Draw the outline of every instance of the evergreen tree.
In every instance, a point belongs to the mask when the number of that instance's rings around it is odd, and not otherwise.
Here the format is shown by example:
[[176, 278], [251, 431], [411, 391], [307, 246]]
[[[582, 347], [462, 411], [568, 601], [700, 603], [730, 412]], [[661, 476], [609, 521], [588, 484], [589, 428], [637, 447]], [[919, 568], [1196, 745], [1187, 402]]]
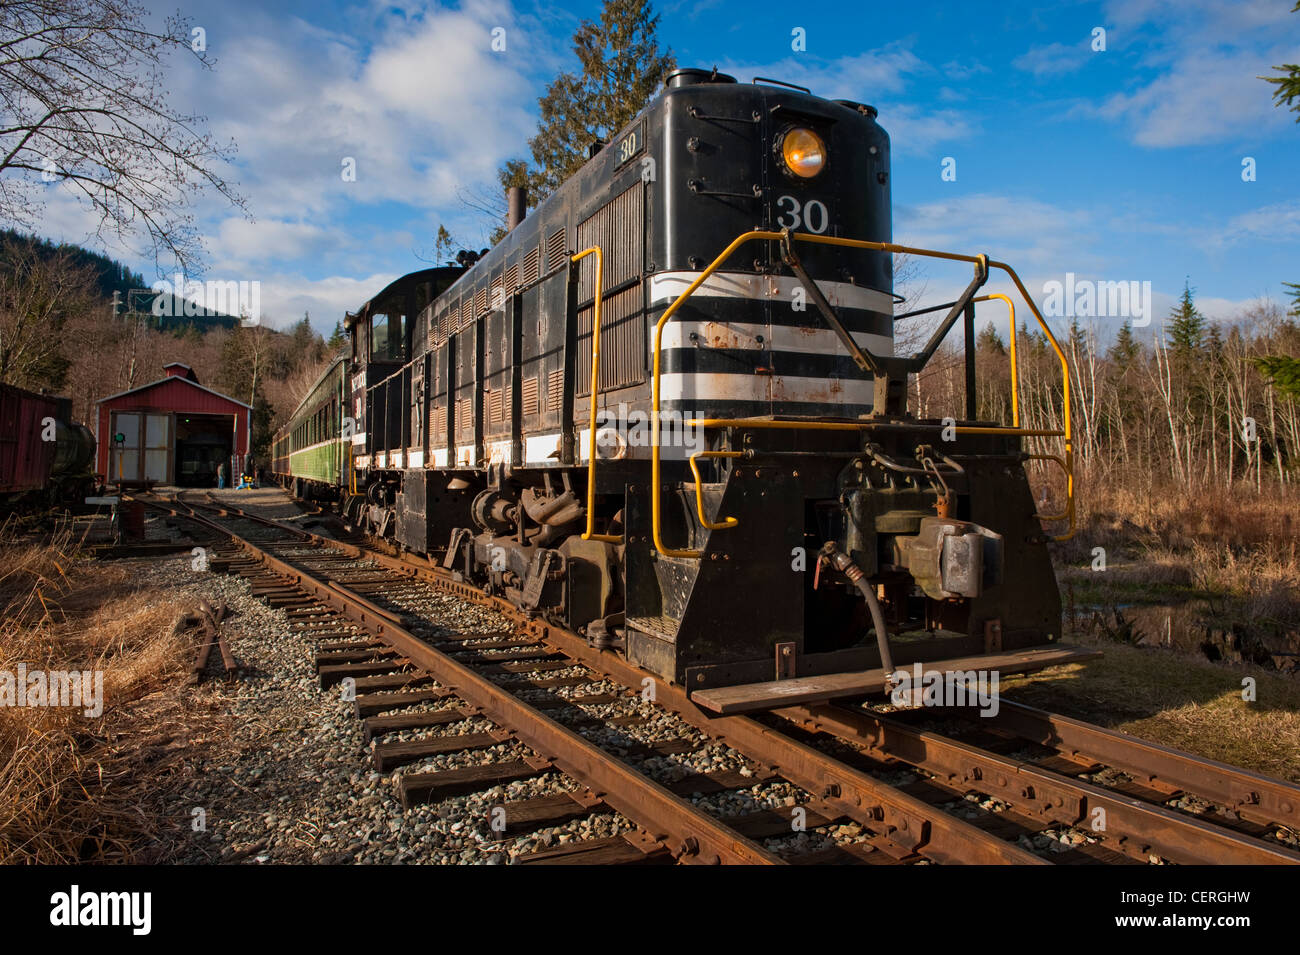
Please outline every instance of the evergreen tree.
[[1189, 284], [1185, 282], [1184, 291], [1178, 303], [1171, 312], [1166, 324], [1167, 341], [1171, 349], [1177, 356], [1185, 358], [1200, 350], [1205, 345], [1206, 331], [1206, 321], [1204, 317], [1194, 305], [1193, 294]]
[[1288, 311], [1288, 315], [1296, 317], [1300, 317], [1300, 283], [1296, 283], [1282, 282], [1283, 286], [1290, 290], [1291, 300], [1291, 306]]
[[[1259, 77], [1276, 87], [1273, 94], [1276, 106], [1283, 106], [1295, 112], [1300, 113], [1300, 78], [1300, 64], [1286, 64], [1272, 68], [1282, 74], [1275, 77]], [[1300, 12], [1300, 1], [1293, 8], [1292, 12]]]
[[1141, 346], [1133, 334], [1131, 322], [1125, 321], [1118, 332], [1115, 340], [1108, 352], [1108, 358], [1122, 368], [1127, 367], [1140, 355]]
[[573, 36], [573, 47], [581, 69], [558, 75], [539, 102], [541, 115], [537, 134], [528, 140], [533, 166], [518, 160], [507, 163], [498, 173], [501, 186], [527, 185], [530, 206], [535, 206], [554, 191], [587, 160], [587, 149], [595, 140], [606, 140], [627, 125], [647, 103], [676, 64], [671, 50], [660, 50], [657, 35], [659, 16], [653, 13], [649, 0], [606, 0], [598, 23], [584, 20]]
[[977, 349], [999, 355], [1007, 354], [1006, 348], [992, 322], [988, 322], [977, 338]]
[[341, 322], [337, 321], [335, 327], [327, 343], [327, 349], [332, 354], [336, 352], [345, 346], [347, 342], [347, 338]]

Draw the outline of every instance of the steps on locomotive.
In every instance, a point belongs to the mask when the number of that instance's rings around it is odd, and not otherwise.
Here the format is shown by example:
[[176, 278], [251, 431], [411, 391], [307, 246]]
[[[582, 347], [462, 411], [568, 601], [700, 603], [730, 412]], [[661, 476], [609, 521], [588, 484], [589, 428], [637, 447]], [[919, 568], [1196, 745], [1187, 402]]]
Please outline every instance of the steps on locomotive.
[[[886, 672], [878, 668], [866, 671], [809, 676], [697, 690], [689, 694], [692, 702], [704, 709], [722, 716], [820, 702], [841, 698], [880, 694], [886, 689]], [[913, 686], [932, 679], [928, 674], [936, 674], [940, 681], [948, 674], [958, 671], [996, 672], [1001, 676], [1026, 673], [1052, 666], [1080, 662], [1101, 656], [1101, 652], [1092, 648], [1060, 644], [1052, 644], [1010, 652], [977, 655], [895, 667], [913, 674], [916, 666], [920, 667], [920, 678], [913, 678]]]

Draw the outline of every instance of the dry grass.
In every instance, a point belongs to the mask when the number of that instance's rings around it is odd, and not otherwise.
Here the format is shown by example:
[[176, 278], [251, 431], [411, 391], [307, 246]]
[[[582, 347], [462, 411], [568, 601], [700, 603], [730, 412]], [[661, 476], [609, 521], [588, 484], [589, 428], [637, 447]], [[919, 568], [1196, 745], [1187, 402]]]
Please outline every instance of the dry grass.
[[[1221, 598], [1223, 611], [1236, 620], [1264, 622], [1279, 630], [1300, 627], [1300, 531], [1295, 514], [1300, 510], [1300, 489], [1275, 487], [1260, 494], [1248, 488], [1191, 490], [1175, 488], [1146, 493], [1129, 486], [1106, 482], [1086, 485], [1080, 495], [1079, 532], [1073, 540], [1059, 546], [1056, 553], [1063, 579], [1083, 589], [1081, 600], [1088, 603], [1177, 602], [1193, 598]], [[1101, 574], [1090, 571], [1094, 547], [1106, 549], [1107, 570]]]
[[[1227, 666], [1171, 651], [1105, 643], [1101, 659], [1021, 677], [1008, 677], [1001, 688], [1006, 698], [1132, 733], [1136, 736], [1300, 784], [1300, 686], [1295, 679], [1249, 665]], [[1241, 699], [1245, 676], [1256, 680], [1256, 700], [1250, 703]]]
[[170, 602], [140, 599], [123, 568], [78, 558], [78, 542], [65, 526], [44, 543], [25, 542], [0, 532], [0, 669], [15, 675], [21, 662], [30, 670], [104, 671], [103, 715], [88, 718], [79, 707], [0, 707], [0, 863], [58, 863], [82, 861], [130, 861], [155, 826], [139, 807], [140, 782], [159, 770], [191, 715], [180, 687], [193, 649], [186, 637], [173, 634], [173, 624], [182, 607]]

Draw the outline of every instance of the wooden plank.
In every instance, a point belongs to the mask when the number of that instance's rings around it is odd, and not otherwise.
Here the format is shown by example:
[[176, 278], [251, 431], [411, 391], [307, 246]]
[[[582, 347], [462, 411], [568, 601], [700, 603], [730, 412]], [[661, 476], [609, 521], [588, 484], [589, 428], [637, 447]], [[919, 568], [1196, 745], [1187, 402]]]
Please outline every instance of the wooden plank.
[[362, 725], [364, 741], [368, 743], [373, 739], [386, 733], [437, 727], [467, 719], [474, 714], [458, 707], [443, 710], [393, 714], [371, 717], [364, 720]]
[[470, 644], [468, 639], [459, 637], [454, 640], [445, 640], [433, 641], [435, 646], [446, 646], [451, 653], [468, 653], [489, 650], [502, 650], [522, 648], [540, 648], [544, 645], [533, 639], [504, 639]]
[[526, 661], [498, 664], [490, 664], [493, 669], [517, 674], [565, 669], [578, 665], [576, 661], [566, 660], [549, 661], [545, 660], [530, 662]]
[[358, 694], [400, 690], [430, 685], [435, 681], [425, 672], [409, 671], [397, 673], [355, 678], [354, 689]]
[[388, 648], [364, 648], [366, 649], [323, 652], [318, 652], [315, 656], [315, 665], [318, 669], [323, 666], [374, 661], [379, 658], [387, 658], [397, 656], [396, 651]]
[[608, 811], [608, 806], [600, 799], [589, 805], [582, 803], [571, 794], [565, 793], [503, 803], [506, 836], [560, 825], [598, 811]]
[[410, 663], [404, 659], [396, 657], [389, 660], [384, 660], [371, 663], [356, 663], [324, 666], [317, 669], [322, 689], [328, 688], [346, 678], [376, 675], [402, 669]]
[[419, 703], [441, 700], [451, 695], [450, 691], [442, 689], [421, 689], [407, 692], [358, 695], [354, 702], [358, 718], [364, 718]]
[[552, 848], [518, 856], [514, 860], [515, 864], [552, 865], [611, 865], [642, 864], [659, 861], [672, 861], [665, 848], [649, 854], [620, 836], [605, 839], [578, 841]]
[[361, 640], [347, 640], [318, 643], [317, 649], [322, 652], [345, 651], [364, 649], [390, 649], [384, 642], [368, 639]]
[[455, 752], [488, 748], [503, 742], [499, 737], [486, 733], [469, 733], [469, 734], [432, 737], [417, 740], [377, 743], [373, 753], [374, 765], [379, 772], [386, 772], [399, 766], [410, 764], [424, 758]]
[[540, 660], [560, 656], [546, 647], [532, 647], [524, 649], [519, 649], [502, 653], [495, 653], [490, 655], [474, 652], [479, 648], [465, 648], [464, 652], [457, 653], [456, 659], [460, 662], [473, 664], [486, 663], [508, 663], [521, 661]]
[[598, 681], [592, 677], [586, 676], [582, 677], [568, 677], [520, 681], [531, 687], [545, 689], [589, 685]]
[[[771, 709], [825, 701], [842, 697], [882, 694], [886, 685], [885, 670], [878, 668], [873, 670], [815, 676], [698, 690], [690, 694], [691, 700], [702, 708], [722, 715]], [[926, 674], [976, 670], [997, 671], [1003, 676], [1099, 657], [1100, 651], [1082, 647], [1053, 645], [1005, 653], [979, 655], [920, 664], [923, 681]], [[914, 664], [897, 667], [914, 674]]]
[[486, 790], [515, 781], [531, 778], [549, 770], [536, 768], [523, 759], [489, 765], [467, 767], [436, 772], [407, 774], [399, 777], [398, 788], [403, 807], [408, 808], [418, 804], [434, 802], [460, 795]]
[[736, 771], [727, 770], [702, 774], [692, 774], [666, 784], [666, 788], [679, 796], [708, 795], [723, 791], [746, 789], [772, 781], [778, 778], [773, 774], [767, 773], [745, 776]]
[[761, 810], [727, 818], [727, 823], [743, 835], [751, 839], [763, 839], [790, 835], [796, 831], [808, 831], [832, 824], [833, 820], [805, 806], [804, 830], [793, 830], [793, 807], [780, 810]]

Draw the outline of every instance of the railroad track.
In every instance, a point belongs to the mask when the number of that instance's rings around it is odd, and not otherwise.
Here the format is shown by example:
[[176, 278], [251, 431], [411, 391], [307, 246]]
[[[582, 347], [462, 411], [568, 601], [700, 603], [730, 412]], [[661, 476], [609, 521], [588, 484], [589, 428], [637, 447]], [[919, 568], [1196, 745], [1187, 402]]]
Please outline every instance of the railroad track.
[[[349, 680], [377, 770], [394, 773], [400, 799], [409, 807], [558, 771], [573, 780], [567, 793], [503, 804], [501, 835], [511, 838], [598, 811], [616, 810], [634, 826], [620, 836], [517, 856], [519, 863], [897, 863], [1132, 864], [1152, 862], [1289, 864], [1300, 862], [1300, 787], [1005, 700], [994, 720], [930, 709], [888, 714], [837, 704], [787, 708], [759, 716], [707, 716], [674, 687], [455, 578], [427, 560], [388, 552], [355, 534], [332, 538], [205, 498], [142, 499], [195, 526], [215, 550], [210, 565], [245, 577], [256, 594], [284, 609], [302, 630], [317, 639], [317, 666], [323, 687]], [[508, 623], [501, 633], [438, 633], [404, 609], [435, 592], [495, 608]], [[693, 773], [667, 786], [637, 768], [644, 758], [685, 758], [714, 739], [741, 754], [753, 770]], [[796, 810], [716, 814], [723, 795], [780, 780], [800, 790]], [[504, 742], [526, 747], [528, 755], [467, 768], [412, 771], [423, 760], [471, 749], [488, 750]], [[649, 700], [682, 721], [681, 739], [639, 743], [634, 730], [649, 719], [637, 702]], [[810, 853], [779, 837], [854, 822], [861, 836]], [[490, 721], [490, 731], [455, 733], [455, 725], [471, 719]]]

